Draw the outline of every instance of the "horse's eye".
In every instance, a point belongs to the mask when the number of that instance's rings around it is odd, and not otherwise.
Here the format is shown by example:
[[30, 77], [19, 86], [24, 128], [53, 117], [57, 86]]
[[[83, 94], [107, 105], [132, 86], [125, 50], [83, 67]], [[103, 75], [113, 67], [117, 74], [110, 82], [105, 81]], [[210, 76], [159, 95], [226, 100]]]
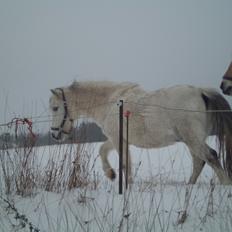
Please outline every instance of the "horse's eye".
[[51, 109], [55, 112], [58, 111], [58, 107], [54, 107]]

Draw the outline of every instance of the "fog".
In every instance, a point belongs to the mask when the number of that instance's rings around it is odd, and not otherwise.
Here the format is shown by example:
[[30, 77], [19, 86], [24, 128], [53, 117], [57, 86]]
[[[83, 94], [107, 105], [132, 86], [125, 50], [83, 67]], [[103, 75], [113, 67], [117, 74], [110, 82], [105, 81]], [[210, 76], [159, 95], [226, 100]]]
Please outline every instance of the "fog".
[[219, 89], [221, 78], [232, 59], [232, 32], [231, 28], [232, 16], [232, 1], [228, 0], [187, 0], [166, 1], [160, 0], [123, 0], [73, 1], [43, 0], [37, 1], [23, 0], [6, 1], [0, 0], [0, 101], [1, 105], [0, 122], [8, 122], [15, 116], [28, 117], [48, 114], [48, 100], [51, 88], [69, 85], [74, 80], [97, 80], [128, 81], [138, 83], [146, 89], [151, 90], [178, 84], [186, 84], [210, 87]]

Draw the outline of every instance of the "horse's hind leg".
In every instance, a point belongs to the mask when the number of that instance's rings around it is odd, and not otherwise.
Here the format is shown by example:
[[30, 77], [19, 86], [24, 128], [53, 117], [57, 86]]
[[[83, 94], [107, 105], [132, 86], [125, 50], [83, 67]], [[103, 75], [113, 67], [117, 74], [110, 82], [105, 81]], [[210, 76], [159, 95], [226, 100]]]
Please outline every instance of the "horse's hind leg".
[[205, 161], [201, 159], [200, 159], [197, 157], [192, 155], [193, 168], [191, 177], [190, 178], [188, 184], [195, 184], [205, 164]]
[[192, 185], [196, 183], [197, 179], [199, 176], [205, 164], [205, 161], [200, 159], [199, 158], [195, 156], [191, 153], [192, 156], [193, 168], [192, 174], [189, 180], [188, 185], [186, 188], [185, 197], [184, 205], [184, 209], [183, 210], [179, 216], [177, 223], [180, 224], [184, 223], [187, 217], [187, 210], [189, 205], [192, 189], [193, 186]]
[[[221, 184], [231, 184], [231, 182], [227, 175], [226, 174], [225, 170], [222, 167], [216, 151], [209, 147], [205, 142], [203, 143], [199, 142], [203, 140], [199, 140], [195, 139], [188, 143], [187, 144], [189, 148], [191, 154], [193, 158], [193, 167], [194, 169], [194, 165], [197, 166], [194, 162], [196, 162], [197, 159], [196, 158], [198, 158], [198, 160], [201, 160], [208, 164], [214, 171], [216, 173], [219, 180]], [[195, 171], [193, 170], [193, 173], [190, 179], [190, 183], [194, 184], [194, 175], [196, 175], [198, 171], [195, 167]], [[198, 176], [200, 174], [199, 172]]]
[[[184, 223], [187, 217], [187, 211], [191, 195], [192, 187], [194, 187], [190, 184], [195, 184], [196, 180], [204, 166], [205, 162], [206, 163], [215, 171], [221, 184], [231, 184], [231, 182], [229, 178], [228, 178], [219, 161], [218, 158], [217, 152], [211, 148], [206, 144], [199, 146], [199, 144], [194, 149], [193, 145], [192, 147], [189, 146], [190, 150], [193, 160], [193, 172], [191, 176], [189, 181], [189, 185], [187, 186], [185, 196], [184, 209], [178, 220], [178, 224]], [[198, 157], [201, 156], [201, 158]]]
[[103, 171], [104, 171], [106, 176], [111, 180], [114, 180], [116, 178], [116, 174], [112, 167], [111, 166], [108, 160], [108, 156], [110, 151], [113, 150], [113, 145], [108, 139], [105, 143], [104, 142], [100, 148], [100, 156], [101, 158]]
[[217, 155], [216, 151], [211, 148], [206, 144], [200, 145], [199, 143], [194, 146], [193, 142], [190, 147], [189, 145], [190, 152], [192, 156], [193, 162], [193, 172], [190, 178], [188, 185], [186, 189], [185, 196], [184, 209], [180, 215], [179, 214], [178, 224], [184, 223], [187, 217], [187, 212], [192, 190], [192, 184], [196, 183], [197, 179], [201, 172], [206, 162], [213, 170], [214, 170], [217, 175], [221, 184], [230, 184], [231, 182], [227, 176], [220, 163], [218, 159], [218, 155]]

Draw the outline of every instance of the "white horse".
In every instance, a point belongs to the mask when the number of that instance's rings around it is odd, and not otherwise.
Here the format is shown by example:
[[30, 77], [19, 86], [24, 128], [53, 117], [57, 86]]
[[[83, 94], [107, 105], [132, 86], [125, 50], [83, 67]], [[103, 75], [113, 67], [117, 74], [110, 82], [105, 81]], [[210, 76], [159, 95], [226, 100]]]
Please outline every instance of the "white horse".
[[222, 90], [224, 94], [228, 95], [232, 95], [232, 62], [231, 62], [228, 68], [223, 77], [223, 79], [220, 87]]
[[[129, 143], [141, 148], [157, 148], [167, 146], [179, 142], [183, 142], [188, 146], [192, 159], [193, 165], [192, 174], [189, 180], [189, 184], [195, 184], [206, 162], [214, 170], [221, 184], [232, 184], [232, 145], [231, 141], [232, 129], [232, 115], [229, 104], [221, 95], [214, 90], [208, 89], [198, 88], [190, 86], [178, 86], [151, 92], [147, 92], [141, 88], [137, 84], [125, 83], [120, 84], [109, 82], [74, 82], [71, 86], [53, 89], [50, 101], [50, 107], [53, 119], [51, 128], [53, 137], [58, 140], [62, 140], [66, 138], [70, 132], [73, 126], [73, 121], [82, 116], [94, 119], [101, 128], [108, 139], [100, 148], [100, 155], [104, 172], [106, 176], [113, 180], [116, 175], [107, 158], [109, 153], [113, 149], [118, 150], [118, 143], [119, 139], [118, 132], [118, 110], [117, 101], [122, 98], [125, 102], [124, 109], [132, 112], [130, 119], [129, 130], [130, 134]], [[208, 146], [205, 141], [209, 135], [217, 135], [219, 143], [219, 153]], [[129, 157], [129, 177], [132, 178], [131, 167], [131, 161]], [[123, 165], [125, 168], [125, 156]]]

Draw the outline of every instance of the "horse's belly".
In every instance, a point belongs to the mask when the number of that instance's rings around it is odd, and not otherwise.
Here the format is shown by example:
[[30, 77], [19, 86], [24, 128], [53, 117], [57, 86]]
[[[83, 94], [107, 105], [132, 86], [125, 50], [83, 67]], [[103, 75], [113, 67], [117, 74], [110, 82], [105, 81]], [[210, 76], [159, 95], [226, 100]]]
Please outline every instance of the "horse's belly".
[[143, 148], [158, 148], [168, 146], [178, 142], [178, 140], [172, 130], [166, 130], [166, 132], [165, 134], [158, 131], [157, 132], [153, 131], [152, 132], [148, 131], [145, 133], [139, 132], [131, 136], [131, 139], [129, 139], [130, 143], [138, 147]]

